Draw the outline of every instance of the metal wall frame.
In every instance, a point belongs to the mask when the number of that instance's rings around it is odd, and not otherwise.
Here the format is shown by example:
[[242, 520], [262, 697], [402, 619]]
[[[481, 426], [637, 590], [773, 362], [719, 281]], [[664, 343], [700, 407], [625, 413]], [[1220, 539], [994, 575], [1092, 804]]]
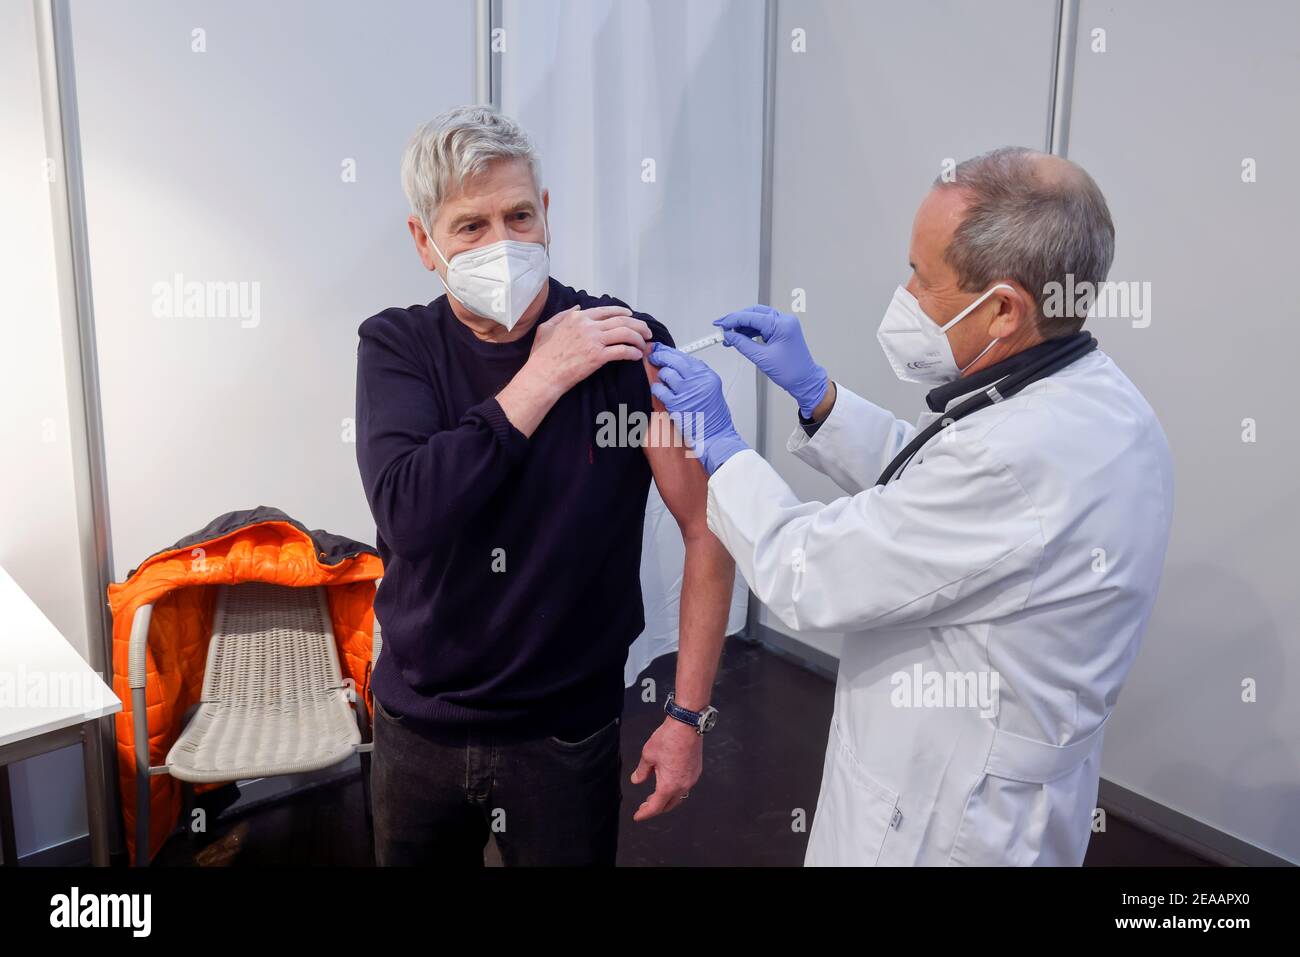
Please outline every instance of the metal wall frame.
[[1074, 61], [1077, 42], [1077, 30], [1079, 7], [1078, 0], [1058, 0], [1055, 22], [1055, 37], [1054, 68], [1052, 73], [1049, 97], [1046, 142], [1046, 151], [1064, 157], [1068, 156], [1068, 140], [1070, 113], [1073, 90]]
[[502, 103], [502, 57], [491, 50], [493, 30], [503, 26], [503, 0], [475, 0], [475, 31], [473, 40], [475, 49], [474, 80], [473, 86], [476, 103], [489, 106], [499, 111]]
[[[771, 305], [772, 291], [773, 189], [773, 170], [775, 139], [776, 79], [777, 54], [776, 50], [779, 0], [765, 0], [764, 47], [764, 67], [762, 137], [762, 162], [760, 196], [760, 227], [758, 303]], [[768, 417], [767, 377], [755, 367], [755, 451], [766, 458]], [[740, 637], [751, 642], [759, 642], [776, 634], [760, 623], [761, 604], [754, 593], [749, 591], [745, 625]]]
[[[72, 38], [69, 0], [33, 0], [46, 145], [55, 173], [50, 192], [53, 216], [55, 266], [64, 352], [77, 524], [81, 548], [88, 663], [111, 685], [112, 623], [106, 596], [107, 585], [114, 580], [103, 427]], [[114, 722], [101, 720], [98, 753], [87, 758], [87, 769], [99, 766], [111, 821], [110, 852], [121, 849], [118, 779], [114, 761], [102, 762], [102, 755], [115, 755]]]

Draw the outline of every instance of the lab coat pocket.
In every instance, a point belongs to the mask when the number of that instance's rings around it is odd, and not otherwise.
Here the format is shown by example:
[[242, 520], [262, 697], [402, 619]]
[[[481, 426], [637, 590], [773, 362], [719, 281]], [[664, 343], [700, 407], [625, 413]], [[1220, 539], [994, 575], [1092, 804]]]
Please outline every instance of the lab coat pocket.
[[898, 807], [899, 794], [871, 776], [834, 728], [811, 838], [807, 863], [821, 866], [873, 866], [878, 863], [888, 835], [901, 816]]

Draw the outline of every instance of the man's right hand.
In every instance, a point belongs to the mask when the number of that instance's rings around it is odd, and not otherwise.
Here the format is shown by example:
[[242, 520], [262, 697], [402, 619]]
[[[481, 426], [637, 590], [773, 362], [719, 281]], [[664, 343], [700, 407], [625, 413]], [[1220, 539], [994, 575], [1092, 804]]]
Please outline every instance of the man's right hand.
[[651, 331], [645, 321], [635, 318], [626, 307], [599, 307], [585, 310], [574, 307], [555, 316], [538, 326], [531, 352], [527, 365], [533, 373], [550, 382], [563, 394], [608, 362], [618, 360], [643, 360], [651, 349]]
[[608, 362], [618, 360], [642, 360], [651, 349], [651, 332], [645, 321], [635, 318], [626, 307], [601, 307], [585, 310], [575, 307], [551, 318], [537, 327], [529, 358], [523, 367], [496, 397], [511, 424], [523, 434], [530, 437], [555, 402], [570, 389]]

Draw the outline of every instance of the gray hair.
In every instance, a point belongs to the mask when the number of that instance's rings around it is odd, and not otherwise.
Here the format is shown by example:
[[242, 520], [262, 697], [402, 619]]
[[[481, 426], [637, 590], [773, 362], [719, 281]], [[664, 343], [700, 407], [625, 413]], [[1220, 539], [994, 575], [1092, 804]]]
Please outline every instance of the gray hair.
[[528, 159], [539, 195], [541, 191], [540, 160], [526, 131], [513, 120], [487, 107], [479, 106], [463, 106], [451, 110], [422, 125], [405, 148], [401, 165], [402, 185], [413, 212], [429, 231], [442, 201], [458, 189], [465, 179], [484, 171], [492, 161], [500, 159]]
[[1048, 339], [1078, 331], [1085, 317], [1048, 318], [1044, 314], [1044, 302], [1051, 290], [1049, 283], [1065, 284], [1067, 274], [1073, 274], [1076, 288], [1084, 281], [1098, 286], [1105, 281], [1113, 259], [1115, 231], [1105, 198], [1091, 176], [1075, 163], [1025, 148], [1003, 147], [959, 163], [952, 181], [937, 178], [935, 188], [964, 190], [970, 200], [944, 258], [956, 270], [962, 291], [981, 292], [997, 279], [1013, 278], [1035, 297], [1037, 330]]

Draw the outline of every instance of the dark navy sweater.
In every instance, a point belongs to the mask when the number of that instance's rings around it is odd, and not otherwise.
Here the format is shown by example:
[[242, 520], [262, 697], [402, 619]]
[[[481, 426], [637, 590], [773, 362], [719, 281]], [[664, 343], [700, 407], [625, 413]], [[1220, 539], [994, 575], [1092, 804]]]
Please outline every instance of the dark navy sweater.
[[[359, 326], [356, 426], [357, 458], [385, 569], [375, 602], [384, 642], [370, 685], [385, 709], [435, 731], [477, 726], [578, 739], [615, 718], [623, 708], [623, 669], [628, 647], [645, 626], [639, 576], [644, 514], [651, 474], [643, 448], [597, 442], [601, 412], [650, 414], [651, 398], [643, 365], [634, 361], [609, 362], [560, 398], [530, 438], [515, 430], [494, 397], [526, 363], [537, 328], [513, 343], [485, 343], [454, 316], [444, 295], [426, 306], [386, 309]], [[584, 308], [625, 303], [576, 291], [552, 279], [540, 322], [578, 303]], [[657, 341], [673, 344], [667, 329], [648, 315], [635, 313], [649, 324]]]

